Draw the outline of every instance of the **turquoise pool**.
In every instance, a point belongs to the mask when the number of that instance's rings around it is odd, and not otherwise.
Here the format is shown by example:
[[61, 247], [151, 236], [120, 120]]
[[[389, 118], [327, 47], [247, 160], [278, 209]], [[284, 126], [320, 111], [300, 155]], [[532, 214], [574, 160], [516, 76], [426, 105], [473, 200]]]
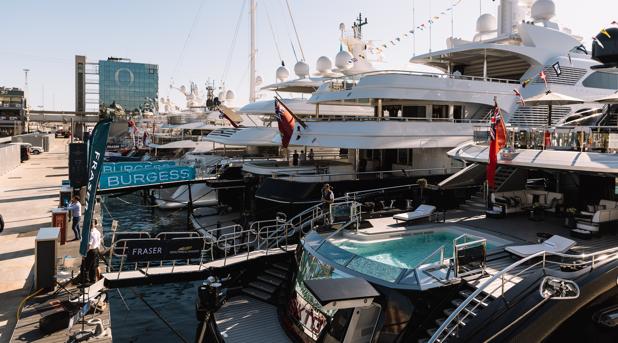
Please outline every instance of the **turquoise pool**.
[[[408, 235], [401, 237], [375, 241], [362, 241], [342, 240], [334, 241], [331, 243], [346, 251], [373, 261], [392, 266], [407, 269], [414, 268], [424, 259], [441, 246], [445, 246], [444, 256], [447, 258], [452, 257], [453, 245], [453, 240], [457, 237], [461, 235], [462, 232], [441, 230]], [[487, 250], [490, 251], [501, 244], [487, 240]], [[436, 262], [439, 258], [439, 252], [435, 257], [427, 262]]]

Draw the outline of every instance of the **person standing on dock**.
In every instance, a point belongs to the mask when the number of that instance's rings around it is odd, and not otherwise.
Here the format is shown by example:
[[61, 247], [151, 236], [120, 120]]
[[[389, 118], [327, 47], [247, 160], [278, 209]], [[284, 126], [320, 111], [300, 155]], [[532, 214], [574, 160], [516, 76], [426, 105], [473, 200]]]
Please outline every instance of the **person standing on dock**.
[[97, 221], [95, 218], [95, 225], [90, 231], [88, 250], [85, 261], [85, 270], [83, 271], [85, 274], [85, 283], [89, 283], [91, 284], [97, 282], [97, 270], [99, 262], [99, 251], [101, 244], [101, 234], [97, 226]]
[[80, 225], [79, 227], [81, 217], [81, 213], [82, 207], [80, 201], [79, 196], [73, 196], [71, 202], [67, 208], [70, 212], [73, 220], [72, 225], [72, 229], [75, 236], [74, 240], [80, 240], [81, 238]]
[[299, 155], [297, 151], [298, 150], [294, 150], [293, 157], [293, 166], [298, 166], [299, 162]]

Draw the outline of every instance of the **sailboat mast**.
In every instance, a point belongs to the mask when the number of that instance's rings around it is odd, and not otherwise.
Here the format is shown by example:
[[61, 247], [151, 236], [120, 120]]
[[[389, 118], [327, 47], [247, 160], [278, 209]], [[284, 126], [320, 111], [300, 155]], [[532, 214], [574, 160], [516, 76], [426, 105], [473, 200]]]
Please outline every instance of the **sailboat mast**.
[[249, 100], [252, 104], [256, 99], [256, 49], [255, 45], [256, 39], [255, 33], [256, 25], [256, 4], [255, 0], [251, 0], [250, 3], [250, 77], [250, 85]]

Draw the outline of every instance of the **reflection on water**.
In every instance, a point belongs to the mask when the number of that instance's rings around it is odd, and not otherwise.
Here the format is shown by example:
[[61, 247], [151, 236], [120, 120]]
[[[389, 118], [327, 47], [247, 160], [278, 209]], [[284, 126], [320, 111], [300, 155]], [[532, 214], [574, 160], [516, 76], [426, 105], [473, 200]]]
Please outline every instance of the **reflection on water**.
[[187, 210], [183, 209], [164, 211], [152, 206], [148, 200], [143, 197], [141, 192], [136, 192], [129, 194], [125, 194], [117, 197], [106, 195], [102, 197], [102, 213], [105, 238], [105, 243], [109, 244], [111, 225], [113, 219], [118, 220], [118, 231], [144, 231], [148, 232], [153, 236], [160, 232], [168, 231], [187, 231], [190, 229], [187, 221]]

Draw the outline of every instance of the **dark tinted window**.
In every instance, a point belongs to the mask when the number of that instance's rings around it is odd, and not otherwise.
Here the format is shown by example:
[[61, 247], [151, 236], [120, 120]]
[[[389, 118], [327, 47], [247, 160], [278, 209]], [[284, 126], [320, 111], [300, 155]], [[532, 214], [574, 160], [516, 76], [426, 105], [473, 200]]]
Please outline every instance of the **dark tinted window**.
[[583, 86], [593, 88], [611, 89], [614, 90], [618, 89], [618, 74], [609, 73], [601, 72], [594, 72], [583, 81]]

